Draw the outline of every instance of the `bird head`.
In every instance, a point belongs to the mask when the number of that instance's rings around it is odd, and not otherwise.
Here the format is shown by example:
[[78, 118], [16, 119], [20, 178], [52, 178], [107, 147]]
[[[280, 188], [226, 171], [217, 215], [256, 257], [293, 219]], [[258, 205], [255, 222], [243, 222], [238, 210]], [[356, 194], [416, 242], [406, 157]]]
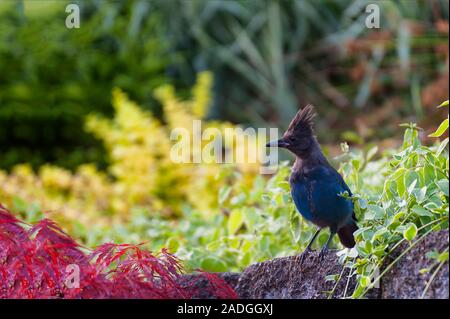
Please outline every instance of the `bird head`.
[[281, 138], [278, 140], [271, 141], [265, 145], [268, 147], [278, 147], [287, 149], [296, 155], [301, 157], [309, 153], [316, 142], [314, 136], [312, 121], [315, 115], [314, 107], [312, 105], [308, 105], [302, 109], [300, 109], [290, 123], [288, 128]]

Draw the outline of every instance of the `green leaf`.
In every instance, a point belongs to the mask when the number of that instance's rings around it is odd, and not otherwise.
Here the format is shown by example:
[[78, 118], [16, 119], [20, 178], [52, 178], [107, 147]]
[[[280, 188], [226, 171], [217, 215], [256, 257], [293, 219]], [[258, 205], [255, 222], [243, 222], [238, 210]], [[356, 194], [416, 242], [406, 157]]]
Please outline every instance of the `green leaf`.
[[432, 217], [433, 215], [430, 211], [418, 205], [415, 205], [412, 209], [413, 212], [419, 216], [428, 216]]
[[448, 197], [449, 195], [449, 180], [447, 179], [442, 179], [434, 183], [436, 183], [436, 184], [443, 193]]
[[404, 176], [407, 171], [404, 167], [400, 167], [392, 174], [391, 179], [394, 180], [395, 180], [397, 188], [397, 192], [401, 197], [405, 193], [406, 189], [405, 185]]
[[260, 217], [259, 217], [257, 209], [253, 207], [244, 207], [243, 209], [244, 221], [245, 225], [249, 232], [253, 232], [255, 228], [259, 225]]
[[429, 251], [425, 254], [426, 258], [431, 259], [437, 260], [439, 257], [439, 252], [435, 249], [431, 251]]
[[245, 253], [249, 252], [250, 250], [253, 246], [252, 242], [248, 240], [243, 240], [241, 248], [241, 251]]
[[438, 108], [443, 107], [448, 107], [449, 105], [449, 100], [447, 100], [443, 102], [438, 106]]
[[436, 176], [435, 171], [433, 166], [427, 163], [424, 167], [422, 167], [421, 171], [423, 178], [425, 184], [427, 185], [431, 183], [434, 181]]
[[215, 251], [220, 247], [221, 243], [221, 241], [220, 240], [217, 240], [210, 242], [206, 247], [207, 250], [211, 251]]
[[365, 290], [363, 286], [360, 283], [354, 291], [352, 295], [352, 298], [356, 299], [361, 297], [363, 294]]
[[386, 251], [386, 248], [389, 246], [387, 245], [384, 245], [377, 247], [375, 249], [374, 248], [372, 254], [380, 258], [385, 255]]
[[410, 241], [414, 239], [416, 236], [418, 231], [417, 227], [414, 223], [410, 223], [407, 228], [403, 231], [403, 236], [406, 240]]
[[336, 282], [339, 278], [339, 274], [335, 274], [331, 275], [328, 275], [325, 277], [325, 281], [331, 281]]
[[214, 257], [206, 257], [206, 258], [202, 260], [201, 265], [202, 270], [214, 272], [223, 272], [227, 271], [227, 267], [226, 263], [218, 258]]
[[408, 171], [404, 176], [405, 180], [404, 182], [406, 187], [407, 187], [408, 194], [411, 194], [414, 189], [416, 186], [419, 181], [420, 179], [420, 177], [418, 173], [414, 171]]
[[359, 281], [361, 286], [364, 287], [366, 287], [370, 285], [371, 281], [370, 277], [366, 276], [362, 276]]
[[219, 190], [219, 204], [223, 204], [226, 201], [230, 194], [232, 189], [230, 186], [227, 185], [222, 187]]
[[396, 221], [400, 220], [400, 219], [406, 215], [407, 214], [403, 211], [401, 211], [397, 213], [393, 216], [393, 220]]
[[432, 137], [439, 137], [444, 134], [447, 129], [448, 129], [449, 125], [449, 119], [445, 119], [440, 125], [435, 132], [427, 136]]
[[358, 201], [359, 207], [362, 209], [366, 209], [367, 207], [367, 200], [363, 198], [359, 198]]
[[360, 228], [354, 232], [354, 236], [356, 237], [361, 235], [364, 232], [369, 229], [371, 229], [371, 227], [364, 227]]
[[440, 155], [445, 149], [449, 142], [449, 138], [448, 137], [444, 139], [439, 146], [437, 151], [436, 152], [436, 156], [440, 156]]
[[370, 253], [366, 250], [365, 245], [360, 244], [356, 246], [356, 248], [358, 252], [359, 255], [363, 257], [367, 257], [369, 254]]
[[240, 242], [239, 238], [237, 237], [233, 237], [228, 239], [228, 244], [230, 248], [237, 250], [239, 248]]
[[403, 196], [405, 193], [406, 189], [405, 182], [403, 178], [398, 178], [396, 181], [398, 195]]
[[242, 210], [238, 209], [234, 209], [230, 214], [227, 224], [228, 233], [233, 236], [239, 229], [242, 225], [244, 221], [244, 217], [242, 213]]
[[416, 198], [417, 202], [420, 203], [424, 201], [426, 197], [427, 187], [428, 186], [425, 186], [420, 189], [417, 189], [417, 188], [412, 191], [412, 195]]
[[268, 236], [263, 236], [259, 242], [259, 246], [261, 251], [266, 252], [268, 252], [270, 247], [270, 240]]
[[449, 260], [449, 252], [447, 251], [445, 252], [444, 252], [440, 254], [439, 253], [438, 261], [441, 262], [445, 262]]
[[240, 261], [241, 265], [246, 266], [250, 264], [252, 259], [251, 256], [252, 258], [252, 252], [249, 251], [249, 252], [244, 253]]
[[365, 214], [365, 219], [368, 220], [373, 220], [382, 219], [384, 216], [384, 210], [382, 207], [375, 205], [369, 204], [368, 207], [367, 211]]
[[359, 159], [353, 159], [352, 162], [353, 168], [354, 166], [355, 171], [358, 171], [361, 165], [360, 165], [361, 163]]
[[298, 243], [299, 242], [302, 231], [301, 230], [301, 222], [300, 215], [294, 210], [292, 210], [290, 216], [290, 230], [293, 238], [296, 243]]
[[403, 167], [398, 168], [392, 175], [391, 178], [392, 180], [396, 180], [401, 177], [403, 176], [406, 171], [407, 170]]
[[367, 238], [365, 244], [365, 251], [366, 251], [370, 254], [372, 252], [373, 248], [372, 242], [369, 240], [373, 237], [373, 233], [372, 231], [370, 238]]
[[178, 250], [180, 246], [180, 244], [179, 240], [173, 237], [170, 237], [166, 242], [165, 247], [172, 253], [176, 253]]
[[366, 159], [367, 162], [371, 160], [374, 155], [378, 152], [378, 146], [376, 146], [372, 148], [367, 152]]
[[375, 240], [383, 238], [385, 234], [387, 234], [390, 232], [384, 227], [381, 228], [375, 232], [372, 238], [372, 241], [376, 241]]

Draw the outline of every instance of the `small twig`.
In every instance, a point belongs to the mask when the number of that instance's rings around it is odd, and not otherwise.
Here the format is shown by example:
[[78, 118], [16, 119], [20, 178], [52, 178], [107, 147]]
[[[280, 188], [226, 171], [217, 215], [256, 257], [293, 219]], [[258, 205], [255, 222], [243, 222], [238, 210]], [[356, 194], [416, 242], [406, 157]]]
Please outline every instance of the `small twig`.
[[390, 270], [401, 258], [413, 248], [420, 242], [430, 233], [432, 232], [437, 225], [436, 225], [428, 231], [413, 243], [398, 256], [393, 262], [388, 265], [378, 277], [374, 279], [373, 283], [372, 283], [363, 291], [362, 296], [366, 294], [381, 278], [384, 274]]
[[343, 267], [335, 284], [333, 288], [330, 292], [327, 299], [331, 299], [334, 293], [337, 288], [337, 286], [339, 283], [342, 277], [343, 273], [345, 269], [345, 265], [343, 265]]
[[[351, 272], [352, 268], [349, 267], [349, 273], [347, 277], [347, 280], [343, 295], [343, 297], [344, 299], [347, 293], [348, 289], [348, 288], [350, 281], [350, 280], [352, 276], [351, 277]], [[357, 258], [353, 258], [353, 262], [355, 259]]]
[[[445, 263], [446, 262], [445, 260], [441, 262], [440, 263], [436, 269], [433, 273], [424, 290], [421, 296], [420, 295], [420, 299], [423, 299], [426, 293], [431, 286], [431, 284], [435, 278], [440, 269]], [[448, 246], [444, 251], [445, 252], [449, 250]]]

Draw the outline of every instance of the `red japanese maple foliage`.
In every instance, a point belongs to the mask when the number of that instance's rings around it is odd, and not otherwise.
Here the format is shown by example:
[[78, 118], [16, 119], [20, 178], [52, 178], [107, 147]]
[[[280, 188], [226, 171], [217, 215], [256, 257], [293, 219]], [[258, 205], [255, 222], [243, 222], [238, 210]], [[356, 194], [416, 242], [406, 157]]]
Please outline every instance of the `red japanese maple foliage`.
[[[32, 226], [17, 219], [7, 209], [0, 205], [0, 298], [134, 298], [189, 299], [204, 294], [215, 298], [237, 298], [236, 292], [222, 279], [215, 274], [202, 272], [187, 284], [182, 284], [183, 269], [179, 259], [163, 248], [157, 255], [137, 245], [105, 243], [92, 251], [82, 247], [52, 221], [48, 219], [44, 219]], [[197, 284], [206, 280], [207, 284]]]

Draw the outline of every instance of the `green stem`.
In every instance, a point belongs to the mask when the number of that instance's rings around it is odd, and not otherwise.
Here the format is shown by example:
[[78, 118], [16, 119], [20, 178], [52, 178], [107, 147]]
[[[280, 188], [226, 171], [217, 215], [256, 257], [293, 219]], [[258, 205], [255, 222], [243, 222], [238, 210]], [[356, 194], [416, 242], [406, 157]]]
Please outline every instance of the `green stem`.
[[[446, 262], [445, 260], [441, 262], [433, 273], [424, 290], [421, 296], [420, 295], [420, 299], [423, 299], [426, 293], [431, 286], [431, 284], [435, 278], [440, 269], [445, 263]], [[444, 252], [448, 251], [449, 250], [448, 246], [447, 248]]]
[[345, 269], [345, 265], [343, 265], [343, 267], [336, 282], [327, 299], [331, 299], [342, 277], [343, 273]]
[[[350, 281], [351, 277], [352, 277], [351, 273], [352, 269], [350, 267], [349, 269], [349, 273], [347, 277], [347, 280], [343, 295], [343, 297], [344, 299], [347, 293], [348, 289], [348, 288]], [[357, 258], [356, 257], [352, 259], [354, 260], [353, 261]]]
[[[368, 290], [372, 289], [375, 284], [380, 280], [383, 275], [387, 272], [407, 253], [413, 248], [421, 241], [430, 233], [432, 232], [437, 225], [436, 225], [428, 231], [413, 243], [398, 256], [393, 262], [388, 265], [378, 277], [374, 279], [373, 283], [372, 283], [365, 289], [361, 295], [362, 296], [364, 296], [368, 291]], [[386, 256], [388, 256], [399, 244], [399, 243], [403, 241], [405, 239], [403, 239], [397, 243], [394, 247]], [[439, 221], [440, 220], [436, 220], [434, 221], [429, 223], [425, 225], [418, 229], [422, 229], [435, 222]], [[384, 257], [383, 259], [383, 260], [387, 257]]]

